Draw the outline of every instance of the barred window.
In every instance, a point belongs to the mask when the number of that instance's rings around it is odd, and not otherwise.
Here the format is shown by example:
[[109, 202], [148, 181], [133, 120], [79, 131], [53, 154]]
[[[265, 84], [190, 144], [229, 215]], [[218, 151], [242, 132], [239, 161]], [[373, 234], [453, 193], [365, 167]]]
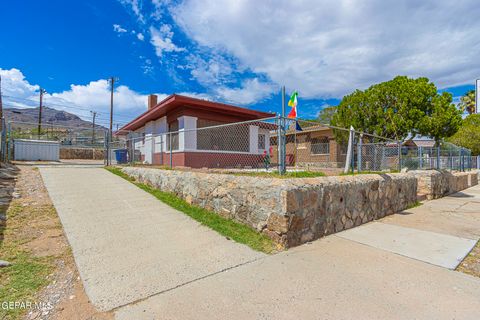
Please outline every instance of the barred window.
[[320, 155], [321, 154], [329, 154], [329, 139], [326, 137], [322, 137], [320, 138], [313, 138], [311, 141], [311, 153]]

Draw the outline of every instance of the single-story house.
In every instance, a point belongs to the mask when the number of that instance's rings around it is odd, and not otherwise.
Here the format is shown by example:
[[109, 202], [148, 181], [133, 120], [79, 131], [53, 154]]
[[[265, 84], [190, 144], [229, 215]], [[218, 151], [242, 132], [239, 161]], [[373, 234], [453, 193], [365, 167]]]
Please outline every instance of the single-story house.
[[[335, 139], [332, 128], [320, 125], [303, 125], [302, 131], [296, 131], [294, 122], [292, 122], [291, 127], [286, 130], [286, 160], [288, 166], [299, 165], [297, 166], [330, 167], [334, 168], [343, 166], [346, 158], [347, 144], [339, 145]], [[271, 143], [276, 150], [277, 141], [277, 137], [272, 137]], [[277, 153], [272, 153], [272, 163], [278, 163], [277, 157]]]
[[[269, 150], [271, 126], [264, 122], [255, 122], [255, 120], [274, 117], [275, 114], [258, 111], [226, 104], [174, 94], [157, 103], [157, 95], [148, 95], [148, 110], [118, 130], [117, 135], [127, 135], [129, 143], [133, 146], [140, 161], [149, 164], [169, 165], [171, 160], [173, 166], [182, 166], [196, 168], [206, 167], [211, 168], [239, 167], [244, 166], [260, 166], [263, 160], [265, 152]], [[241, 122], [250, 121], [244, 124], [225, 126], [221, 125]], [[217, 126], [206, 130], [202, 128]]]

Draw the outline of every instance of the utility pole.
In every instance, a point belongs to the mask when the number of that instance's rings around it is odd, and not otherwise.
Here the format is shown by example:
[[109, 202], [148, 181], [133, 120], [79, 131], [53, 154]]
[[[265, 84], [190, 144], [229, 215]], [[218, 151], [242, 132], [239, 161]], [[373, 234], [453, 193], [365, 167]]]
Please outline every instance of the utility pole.
[[39, 108], [38, 133], [39, 138], [41, 134], [42, 116], [42, 112], [43, 104], [42, 106], [43, 94], [47, 92], [42, 88], [40, 88], [40, 99]]
[[97, 114], [98, 113], [94, 111], [90, 111], [93, 117], [92, 126], [92, 146], [95, 142], [95, 119]]
[[3, 110], [2, 97], [1, 78], [1, 74], [0, 77], [0, 131], [4, 130], [3, 129], [3, 120], [2, 122], [3, 116]]
[[107, 165], [111, 165], [110, 156], [110, 144], [112, 140], [112, 135], [113, 115], [113, 101], [114, 87], [115, 81], [118, 81], [118, 78], [112, 76], [109, 80], [111, 92], [110, 107], [110, 115], [109, 132], [108, 136], [107, 153]]

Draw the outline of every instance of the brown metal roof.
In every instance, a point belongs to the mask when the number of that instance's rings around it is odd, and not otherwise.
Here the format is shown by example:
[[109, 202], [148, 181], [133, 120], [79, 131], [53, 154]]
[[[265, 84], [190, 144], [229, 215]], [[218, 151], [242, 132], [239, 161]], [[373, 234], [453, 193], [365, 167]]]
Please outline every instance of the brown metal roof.
[[152, 121], [164, 116], [169, 112], [180, 106], [187, 106], [200, 109], [242, 117], [242, 120], [252, 120], [266, 118], [275, 116], [275, 114], [248, 109], [226, 104], [205, 100], [174, 94], [172, 94], [152, 108], [143, 113], [120, 129], [119, 134], [135, 130], [145, 125], [147, 122]]

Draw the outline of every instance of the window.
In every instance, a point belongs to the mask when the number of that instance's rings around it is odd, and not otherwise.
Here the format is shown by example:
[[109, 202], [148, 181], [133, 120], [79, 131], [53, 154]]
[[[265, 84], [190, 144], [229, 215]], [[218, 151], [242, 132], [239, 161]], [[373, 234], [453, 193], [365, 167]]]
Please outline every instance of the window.
[[264, 150], [265, 148], [266, 142], [266, 138], [265, 134], [259, 134], [258, 137], [258, 149]]
[[[178, 136], [179, 125], [178, 120], [172, 121], [174, 122], [169, 123], [169, 132], [174, 132], [169, 134], [172, 136], [167, 135], [167, 149], [170, 150], [178, 150], [179, 146], [179, 134]], [[170, 140], [171, 142], [171, 148], [170, 145]]]
[[321, 154], [329, 154], [329, 139], [326, 137], [322, 137], [318, 138], [313, 138], [311, 141], [311, 153], [314, 154], [320, 155]]

